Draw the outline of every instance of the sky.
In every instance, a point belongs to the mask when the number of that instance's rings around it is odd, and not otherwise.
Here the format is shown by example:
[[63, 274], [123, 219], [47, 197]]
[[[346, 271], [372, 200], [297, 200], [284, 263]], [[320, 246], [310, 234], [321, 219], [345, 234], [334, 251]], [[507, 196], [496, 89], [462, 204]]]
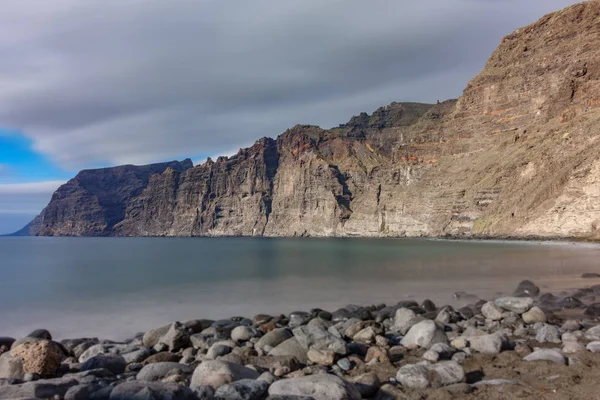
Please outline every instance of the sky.
[[314, 124], [327, 128], [343, 123], [362, 111], [370, 112], [393, 101], [433, 102], [459, 96], [469, 80], [483, 68], [487, 59], [505, 35], [575, 1], [562, 0], [283, 0], [198, 0], [194, 1], [134, 0], [3, 0], [0, 15], [0, 164], [0, 235], [20, 229], [47, 204], [55, 189], [82, 169], [192, 158], [197, 164], [209, 156], [228, 155], [264, 136], [274, 137], [295, 124]]

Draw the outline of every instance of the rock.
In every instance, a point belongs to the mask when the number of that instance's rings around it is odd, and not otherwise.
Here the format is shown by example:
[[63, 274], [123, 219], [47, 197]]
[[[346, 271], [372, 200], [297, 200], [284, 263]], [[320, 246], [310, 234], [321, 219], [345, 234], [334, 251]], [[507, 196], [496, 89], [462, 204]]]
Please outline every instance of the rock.
[[429, 320], [425, 320], [413, 325], [401, 341], [401, 344], [406, 347], [413, 346], [418, 346], [428, 348], [437, 343], [447, 343], [447, 338], [442, 328], [441, 328], [433, 321]]
[[595, 318], [600, 316], [600, 303], [595, 303], [586, 307], [584, 314], [587, 316]]
[[304, 312], [294, 312], [290, 314], [288, 326], [291, 328], [300, 327], [298, 326], [306, 325], [313, 317], [310, 313]]
[[600, 341], [594, 341], [587, 344], [586, 349], [594, 353], [600, 353]]
[[38, 374], [41, 376], [53, 376], [55, 372], [59, 367], [64, 354], [61, 348], [54, 342], [43, 339], [35, 342], [24, 343], [14, 348], [10, 352], [12, 356], [20, 358], [23, 363], [23, 371]]
[[437, 343], [432, 346], [431, 345], [430, 351], [431, 350], [439, 354], [440, 358], [445, 359], [450, 359], [455, 352], [456, 354], [456, 350], [452, 347], [444, 343]]
[[244, 342], [249, 340], [260, 335], [258, 330], [254, 328], [246, 326], [238, 326], [232, 330], [231, 335], [231, 340], [238, 342]]
[[418, 315], [412, 310], [408, 308], [399, 308], [395, 313], [393, 329], [405, 335], [411, 327], [425, 319], [422, 316]]
[[170, 375], [187, 375], [193, 373], [193, 368], [188, 365], [172, 362], [158, 362], [156, 363], [152, 363], [145, 366], [139, 371], [136, 377], [137, 381], [159, 381]]
[[461, 365], [454, 361], [445, 361], [427, 366], [428, 372], [429, 370], [430, 385], [435, 388], [463, 382], [465, 381], [466, 375]]
[[211, 359], [215, 359], [220, 356], [226, 355], [232, 351], [232, 348], [228, 346], [223, 344], [215, 343], [209, 349], [206, 355], [207, 358]]
[[185, 400], [199, 400], [192, 390], [186, 386], [175, 383], [148, 382], [132, 381], [118, 384], [112, 391], [110, 395], [110, 400]]
[[374, 396], [377, 392], [381, 384], [379, 379], [377, 375], [373, 373], [366, 373], [350, 378], [350, 380], [354, 385], [356, 389], [363, 398], [368, 398]]
[[3, 348], [10, 349], [11, 347], [15, 341], [15, 339], [11, 337], [0, 337], [0, 349]]
[[455, 383], [457, 384], [452, 384], [445, 387], [443, 389], [453, 395], [464, 395], [472, 393], [475, 389], [470, 385], [466, 383]]
[[427, 350], [423, 355], [422, 358], [430, 362], [434, 363], [438, 361], [440, 357], [439, 353], [430, 349], [431, 350]]
[[557, 306], [561, 308], [572, 309], [585, 307], [584, 303], [580, 300], [575, 297], [567, 297], [557, 303]]
[[32, 382], [27, 382], [22, 384], [12, 385], [0, 385], [0, 399], [21, 399], [19, 398], [32, 399], [63, 398], [69, 388], [78, 385], [79, 383], [76, 379], [69, 377], [64, 377], [62, 378], [39, 380]]
[[217, 389], [214, 396], [216, 400], [260, 400], [267, 391], [269, 387], [269, 383], [259, 380], [243, 379], [233, 383], [224, 385]]
[[374, 360], [378, 362], [388, 362], [390, 361], [390, 357], [387, 350], [383, 348], [375, 346], [371, 346], [368, 350], [365, 356], [365, 363], [369, 363]]
[[179, 322], [175, 322], [170, 326], [168, 331], [159, 339], [158, 343], [163, 343], [167, 346], [170, 351], [176, 351], [189, 346], [190, 344], [190, 336], [185, 326]]
[[406, 395], [403, 391], [396, 387], [390, 384], [383, 384], [380, 388], [375, 397], [374, 400], [403, 400], [408, 399]]
[[482, 306], [481, 311], [481, 313], [488, 319], [492, 320], [493, 321], [498, 321], [502, 319], [502, 316], [503, 310], [493, 302], [487, 302]]
[[134, 363], [138, 363], [142, 362], [152, 355], [150, 349], [144, 346], [142, 346], [132, 351], [121, 354], [121, 355], [125, 360], [127, 364]]
[[92, 395], [101, 389], [102, 389], [102, 386], [95, 384], [80, 384], [71, 387], [68, 389], [64, 397], [64, 400], [88, 400], [92, 398]]
[[487, 334], [489, 335], [474, 336], [470, 336], [468, 339], [470, 348], [480, 353], [487, 354], [496, 354], [500, 353], [503, 345], [504, 339], [501, 335], [497, 334]]
[[466, 339], [462, 337], [458, 337], [454, 339], [453, 339], [450, 344], [452, 347], [458, 350], [461, 350], [467, 347], [468, 343]]
[[314, 375], [288, 379], [283, 379], [273, 383], [268, 390], [269, 396], [307, 396], [315, 400], [360, 400], [361, 396], [353, 384], [344, 381], [335, 375], [327, 374]]
[[570, 320], [565, 321], [561, 327], [561, 330], [568, 332], [578, 331], [580, 329], [581, 325], [579, 321], [574, 320], [570, 319]]
[[340, 368], [344, 371], [349, 371], [352, 367], [351, 361], [347, 358], [343, 358], [339, 360], [338, 359], [337, 366]]
[[164, 335], [168, 332], [171, 327], [171, 324], [157, 328], [153, 329], [144, 334], [143, 339], [143, 345], [150, 348], [154, 347]]
[[231, 382], [234, 382], [243, 379], [257, 379], [259, 375], [257, 372], [241, 365], [215, 360], [202, 362], [194, 371], [191, 380], [190, 387], [195, 388], [208, 385], [217, 388], [214, 384], [216, 378], [220, 376], [224, 377]]
[[116, 375], [121, 374], [124, 372], [127, 364], [126, 360], [120, 355], [112, 354], [104, 354], [95, 356], [89, 359], [81, 365], [81, 371], [93, 370], [102, 368], [107, 370]]
[[503, 297], [495, 300], [496, 305], [505, 310], [515, 312], [521, 314], [529, 310], [533, 305], [533, 299], [529, 297]]
[[557, 364], [564, 365], [566, 364], [566, 359], [558, 350], [554, 349], [535, 349], [534, 352], [523, 358], [526, 361], [549, 361]]
[[596, 326], [591, 328], [586, 331], [584, 336], [585, 336], [586, 339], [591, 340], [600, 340], [600, 325], [598, 325]]
[[161, 352], [150, 356], [141, 363], [144, 365], [160, 362], [179, 362], [181, 358], [179, 355], [168, 352]]
[[335, 358], [335, 353], [330, 350], [324, 350], [310, 349], [307, 353], [307, 359], [313, 363], [325, 366], [330, 366], [334, 364]]
[[546, 315], [545, 314], [539, 307], [535, 306], [530, 309], [530, 310], [526, 312], [521, 315], [522, 320], [527, 324], [544, 323], [547, 321]]
[[429, 375], [429, 371], [426, 365], [409, 364], [402, 367], [398, 370], [396, 375], [396, 379], [401, 385], [409, 388], [420, 389], [428, 388], [430, 386]]
[[48, 330], [44, 329], [37, 329], [25, 336], [29, 338], [34, 338], [46, 340], [50, 341], [52, 340], [52, 336]]
[[540, 292], [539, 287], [529, 280], [525, 280], [520, 282], [515, 291], [513, 295], [517, 297], [526, 297], [524, 296], [532, 297], [536, 297]]
[[284, 328], [278, 328], [274, 329], [267, 333], [258, 340], [255, 345], [255, 348], [259, 350], [263, 350], [265, 346], [270, 346], [268, 347], [274, 348], [285, 341], [289, 339], [293, 336], [290, 331]]
[[292, 331], [299, 344], [307, 350], [312, 348], [320, 350], [331, 350], [338, 354], [345, 355], [347, 352], [346, 344], [344, 340], [319, 326], [310, 325], [306, 325], [297, 328]]
[[108, 350], [107, 346], [102, 344], [95, 344], [97, 345], [93, 345], [87, 349], [82, 353], [78, 359], [79, 363], [83, 363], [85, 362], [89, 359], [95, 356], [102, 354], [107, 354]]
[[587, 279], [600, 278], [600, 274], [596, 273], [583, 273], [581, 276], [581, 278]]
[[561, 337], [559, 329], [555, 325], [543, 324], [538, 330], [536, 336], [536, 340], [540, 343], [561, 343]]
[[353, 340], [356, 342], [366, 344], [374, 343], [377, 336], [382, 333], [381, 330], [371, 326], [363, 329], [354, 335]]
[[431, 300], [427, 299], [425, 300], [424, 300], [420, 306], [420, 308], [427, 312], [429, 312], [436, 311], [437, 307], [436, 306]]
[[292, 356], [296, 358], [301, 364], [306, 364], [308, 360], [307, 353], [307, 349], [299, 343], [296, 337], [293, 337], [280, 344], [269, 352], [269, 355], [274, 356]]
[[9, 353], [5, 353], [0, 356], [0, 379], [16, 379], [20, 380], [24, 379], [25, 373], [23, 367], [23, 363], [21, 359], [13, 356]]
[[577, 342], [567, 342], [563, 344], [562, 353], [567, 354], [571, 354], [583, 351], [585, 351], [586, 347], [581, 344]]

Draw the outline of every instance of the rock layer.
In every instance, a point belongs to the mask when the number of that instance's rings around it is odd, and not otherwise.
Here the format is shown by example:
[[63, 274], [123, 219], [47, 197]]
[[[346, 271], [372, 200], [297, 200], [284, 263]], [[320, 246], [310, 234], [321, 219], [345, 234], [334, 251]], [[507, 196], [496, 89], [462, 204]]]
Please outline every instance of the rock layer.
[[296, 126], [274, 139], [264, 138], [231, 157], [223, 157], [192, 168], [190, 161], [139, 167], [127, 166], [82, 172], [55, 193], [49, 205], [28, 229], [29, 234], [46, 235], [204, 236], [376, 236], [554, 237], [600, 239], [600, 210], [596, 205], [600, 196], [599, 126], [600, 118], [600, 2], [591, 0], [548, 15], [536, 22], [505, 37], [489, 59], [484, 70], [470, 82], [459, 99], [435, 104], [393, 103], [370, 114], [363, 113], [337, 128], [326, 130], [313, 126]]

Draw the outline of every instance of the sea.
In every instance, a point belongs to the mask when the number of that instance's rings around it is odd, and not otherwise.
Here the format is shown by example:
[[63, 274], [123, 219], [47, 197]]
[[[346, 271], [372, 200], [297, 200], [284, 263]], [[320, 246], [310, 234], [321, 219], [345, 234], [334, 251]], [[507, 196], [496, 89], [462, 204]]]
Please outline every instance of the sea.
[[[570, 290], [600, 283], [600, 279], [582, 279], [582, 273], [600, 273], [600, 245], [558, 242], [455, 241], [417, 239], [271, 238], [111, 238], [1, 237], [0, 242], [0, 336], [20, 337], [37, 328], [47, 328], [55, 338], [97, 337], [102, 339], [123, 340], [136, 334], [170, 322], [204, 318], [221, 319], [237, 316], [251, 317], [259, 313], [277, 314], [319, 308], [331, 311], [347, 305], [393, 304], [410, 298], [420, 302], [429, 298], [438, 305], [459, 305], [476, 297], [486, 299], [511, 294], [521, 280], [530, 279], [540, 286], [543, 292], [566, 293]], [[463, 292], [472, 296], [455, 296], [455, 292]]]

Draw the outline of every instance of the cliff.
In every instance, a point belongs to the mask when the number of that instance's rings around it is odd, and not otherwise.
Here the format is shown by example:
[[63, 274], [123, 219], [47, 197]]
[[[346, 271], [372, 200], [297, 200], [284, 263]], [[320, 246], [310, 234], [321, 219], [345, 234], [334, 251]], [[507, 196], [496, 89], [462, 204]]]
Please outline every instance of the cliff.
[[191, 162], [160, 164], [143, 167], [127, 166], [82, 172], [55, 192], [50, 203], [28, 233], [46, 235], [259, 236], [372, 236], [559, 237], [600, 238], [600, 71], [600, 2], [591, 0], [545, 16], [537, 22], [506, 36], [488, 61], [484, 70], [469, 83], [460, 98], [436, 104], [393, 103], [370, 114], [363, 113], [337, 128], [326, 130], [313, 126], [295, 126], [274, 139], [264, 138], [230, 158], [223, 157], [192, 168]]

